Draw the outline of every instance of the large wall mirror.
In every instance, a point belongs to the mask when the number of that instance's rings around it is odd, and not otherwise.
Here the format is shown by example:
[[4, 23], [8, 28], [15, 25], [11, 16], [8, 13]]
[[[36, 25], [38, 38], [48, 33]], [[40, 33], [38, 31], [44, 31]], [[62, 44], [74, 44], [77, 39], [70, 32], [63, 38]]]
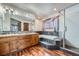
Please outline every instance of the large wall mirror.
[[[27, 31], [35, 31], [31, 29], [33, 28], [31, 27], [35, 28], [33, 27], [34, 25], [32, 23], [36, 22], [31, 18], [24, 16], [22, 15], [24, 14], [20, 14], [21, 12], [19, 10], [19, 13], [17, 9], [15, 10], [12, 9], [12, 8], [6, 6], [0, 5], [2, 6], [0, 6], [2, 9], [0, 11], [0, 34], [5, 34], [9, 32], [12, 32], [10, 33], [14, 32]], [[15, 11], [19, 14], [14, 13]], [[7, 8], [6, 10], [6, 7], [8, 7]], [[11, 9], [13, 10], [9, 10]], [[29, 13], [28, 12], [28, 14], [29, 14]], [[5, 8], [4, 8], [4, 7], [5, 7]]]
[[15, 19], [11, 18], [10, 19], [10, 31], [21, 31], [21, 22]]

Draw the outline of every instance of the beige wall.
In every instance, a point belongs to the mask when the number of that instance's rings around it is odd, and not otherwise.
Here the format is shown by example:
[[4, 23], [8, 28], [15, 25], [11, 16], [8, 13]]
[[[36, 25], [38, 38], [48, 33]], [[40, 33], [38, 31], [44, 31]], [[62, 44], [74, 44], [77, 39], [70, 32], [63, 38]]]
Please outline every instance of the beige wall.
[[43, 20], [40, 20], [36, 19], [35, 22], [35, 31], [43, 31]]

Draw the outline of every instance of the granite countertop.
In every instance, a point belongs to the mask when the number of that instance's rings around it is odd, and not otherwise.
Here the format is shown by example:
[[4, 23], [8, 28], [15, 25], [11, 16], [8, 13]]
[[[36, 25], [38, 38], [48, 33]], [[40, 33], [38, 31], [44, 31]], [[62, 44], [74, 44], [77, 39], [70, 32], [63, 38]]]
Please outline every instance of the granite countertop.
[[37, 34], [39, 33], [31, 32], [33, 33], [22, 33], [10, 34], [0, 34], [0, 37], [12, 36], [16, 36], [25, 35]]

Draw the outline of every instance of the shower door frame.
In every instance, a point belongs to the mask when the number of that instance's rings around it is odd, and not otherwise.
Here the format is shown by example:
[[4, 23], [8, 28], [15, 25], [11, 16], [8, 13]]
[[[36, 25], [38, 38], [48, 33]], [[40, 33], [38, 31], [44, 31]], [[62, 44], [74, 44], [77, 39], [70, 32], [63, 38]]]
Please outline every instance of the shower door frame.
[[65, 47], [65, 43], [66, 45], [65, 40], [66, 36], [65, 38], [67, 29], [66, 22], [66, 14], [65, 16], [66, 11], [65, 13], [66, 9], [67, 9], [74, 6], [78, 4], [79, 3], [76, 3], [66, 8], [61, 10], [62, 11], [64, 11], [63, 15], [64, 13], [64, 29], [63, 40], [63, 44], [62, 48], [68, 51], [75, 53], [79, 55], [79, 53], [75, 51], [69, 49]]

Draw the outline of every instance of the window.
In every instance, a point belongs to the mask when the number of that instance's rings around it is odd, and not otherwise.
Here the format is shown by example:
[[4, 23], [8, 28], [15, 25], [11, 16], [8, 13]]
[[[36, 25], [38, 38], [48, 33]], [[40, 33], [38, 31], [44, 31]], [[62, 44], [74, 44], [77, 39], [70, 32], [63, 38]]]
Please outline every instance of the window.
[[54, 18], [50, 18], [49, 20], [48, 18], [46, 22], [45, 20], [44, 27], [44, 31], [58, 31], [58, 18], [52, 19]]

